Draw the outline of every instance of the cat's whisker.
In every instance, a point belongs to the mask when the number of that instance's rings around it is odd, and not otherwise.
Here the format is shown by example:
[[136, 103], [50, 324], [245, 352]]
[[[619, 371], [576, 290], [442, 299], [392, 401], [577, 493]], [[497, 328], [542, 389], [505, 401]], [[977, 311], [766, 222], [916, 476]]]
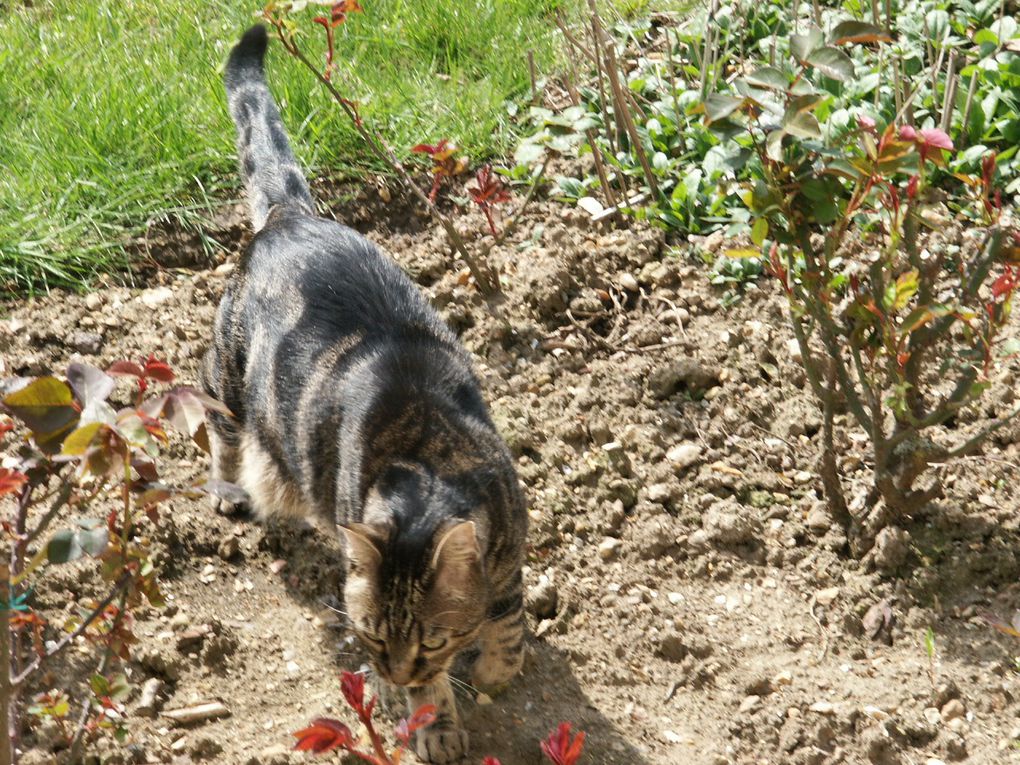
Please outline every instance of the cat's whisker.
[[345, 617], [350, 618], [349, 613], [332, 605], [326, 600], [321, 600], [321, 604], [334, 613], [341, 615]]
[[480, 691], [469, 683], [453, 675], [449, 674], [447, 675], [452, 685], [457, 689], [459, 689], [467, 693], [472, 699], [476, 698]]

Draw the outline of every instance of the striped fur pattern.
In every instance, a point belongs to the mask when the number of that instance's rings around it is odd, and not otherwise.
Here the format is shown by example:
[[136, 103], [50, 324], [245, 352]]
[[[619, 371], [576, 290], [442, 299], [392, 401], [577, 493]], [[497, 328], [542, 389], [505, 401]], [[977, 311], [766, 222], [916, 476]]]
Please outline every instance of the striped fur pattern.
[[237, 144], [242, 175], [246, 188], [253, 228], [257, 232], [264, 227], [270, 209], [275, 205], [292, 205], [313, 214], [314, 205], [308, 185], [292, 153], [278, 109], [268, 89], [263, 73], [263, 58], [267, 45], [267, 34], [265, 26], [257, 25], [250, 29], [231, 53], [226, 67], [225, 80], [230, 113], [237, 127]]
[[401, 269], [355, 231], [315, 216], [306, 183], [288, 180], [295, 167], [285, 136], [273, 138], [280, 121], [262, 74], [265, 30], [250, 30], [231, 54], [226, 77], [228, 96], [238, 127], [242, 167], [249, 186], [253, 224], [259, 230], [228, 283], [217, 314], [214, 342], [204, 361], [204, 388], [229, 406], [234, 417], [212, 417], [212, 477], [240, 484], [256, 514], [317, 515], [338, 525], [346, 555], [345, 608], [382, 677], [406, 688], [412, 708], [431, 702], [440, 709], [437, 723], [421, 732], [415, 745], [420, 758], [433, 763], [457, 762], [466, 752], [467, 739], [459, 723], [447, 671], [456, 654], [477, 644], [481, 650], [471, 680], [488, 689], [506, 684], [521, 668], [524, 638], [521, 571], [527, 523], [525, 505], [509, 452], [493, 426], [467, 353]]

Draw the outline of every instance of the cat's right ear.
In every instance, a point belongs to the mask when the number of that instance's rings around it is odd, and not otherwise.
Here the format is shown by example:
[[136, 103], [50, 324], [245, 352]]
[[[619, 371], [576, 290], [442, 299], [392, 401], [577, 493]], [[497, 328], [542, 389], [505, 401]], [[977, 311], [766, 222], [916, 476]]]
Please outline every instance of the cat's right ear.
[[345, 543], [345, 551], [349, 570], [354, 572], [365, 573], [376, 570], [381, 560], [381, 546], [389, 535], [386, 530], [367, 524], [354, 523], [346, 526], [338, 524], [338, 528]]

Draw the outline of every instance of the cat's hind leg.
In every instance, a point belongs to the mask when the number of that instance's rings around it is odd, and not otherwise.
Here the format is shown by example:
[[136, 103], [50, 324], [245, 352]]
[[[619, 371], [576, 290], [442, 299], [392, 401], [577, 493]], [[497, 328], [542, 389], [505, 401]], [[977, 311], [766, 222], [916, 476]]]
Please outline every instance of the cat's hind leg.
[[436, 706], [436, 719], [434, 723], [416, 733], [415, 750], [420, 760], [431, 765], [444, 765], [460, 762], [468, 752], [468, 734], [460, 725], [453, 692], [448, 676], [444, 672], [431, 685], [407, 689], [408, 703], [412, 714], [423, 705], [430, 704]]
[[[236, 425], [228, 421], [224, 414], [210, 413], [207, 423], [207, 429], [210, 451], [210, 479], [236, 484], [240, 474], [240, 448]], [[249, 501], [234, 501], [215, 495], [210, 495], [210, 504], [213, 510], [221, 514], [230, 515], [249, 511]]]

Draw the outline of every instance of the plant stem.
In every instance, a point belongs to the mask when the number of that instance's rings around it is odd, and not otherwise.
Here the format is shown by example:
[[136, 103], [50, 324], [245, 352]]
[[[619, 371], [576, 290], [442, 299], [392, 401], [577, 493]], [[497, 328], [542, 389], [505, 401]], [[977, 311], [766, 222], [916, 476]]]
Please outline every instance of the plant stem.
[[499, 282], [488, 267], [478, 262], [469, 252], [462, 238], [451, 220], [437, 208], [431, 199], [419, 188], [395, 153], [380, 135], [368, 130], [350, 101], [343, 96], [336, 88], [311, 62], [295, 43], [289, 41], [278, 31], [278, 36], [285, 48], [313, 74], [341, 107], [359, 134], [375, 155], [390, 167], [404, 186], [424, 205], [432, 217], [443, 226], [454, 248], [466, 263], [480, 290], [487, 297], [501, 292]]
[[494, 247], [502, 243], [509, 235], [518, 223], [520, 218], [536, 194], [543, 179], [548, 165], [551, 158], [547, 156], [533, 182], [527, 194], [522, 202], [511, 218], [507, 221], [501, 233], [497, 236], [489, 247], [485, 250], [485, 254]]
[[0, 579], [0, 725], [0, 764], [7, 765], [14, 762], [14, 742], [17, 737], [17, 723], [14, 716], [13, 700], [14, 692], [11, 681], [12, 663], [10, 613], [8, 606], [11, 600], [11, 586], [8, 579]]
[[97, 605], [75, 630], [66, 635], [51, 649], [42, 657], [38, 656], [16, 676], [10, 678], [11, 686], [16, 690], [22, 686], [35, 671], [48, 661], [64, 650], [88, 629], [119, 594], [121, 596], [133, 577], [128, 573], [122, 576], [111, 590]]

